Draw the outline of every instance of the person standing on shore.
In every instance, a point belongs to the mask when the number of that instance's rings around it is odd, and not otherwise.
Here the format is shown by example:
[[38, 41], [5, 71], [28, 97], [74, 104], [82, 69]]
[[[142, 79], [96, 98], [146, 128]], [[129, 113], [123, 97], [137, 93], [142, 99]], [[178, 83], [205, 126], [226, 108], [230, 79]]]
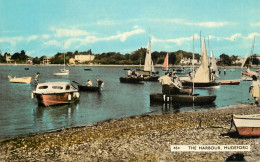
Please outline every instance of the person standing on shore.
[[256, 107], [259, 103], [258, 100], [259, 99], [260, 87], [260, 83], [256, 76], [254, 75], [252, 76], [253, 80], [249, 90], [250, 94], [250, 96], [254, 98], [255, 103]]
[[174, 84], [173, 83], [169, 75], [169, 72], [167, 72], [165, 76], [163, 76], [158, 79], [161, 84], [162, 88], [162, 92], [164, 101], [168, 101], [168, 98], [170, 94], [170, 85]]

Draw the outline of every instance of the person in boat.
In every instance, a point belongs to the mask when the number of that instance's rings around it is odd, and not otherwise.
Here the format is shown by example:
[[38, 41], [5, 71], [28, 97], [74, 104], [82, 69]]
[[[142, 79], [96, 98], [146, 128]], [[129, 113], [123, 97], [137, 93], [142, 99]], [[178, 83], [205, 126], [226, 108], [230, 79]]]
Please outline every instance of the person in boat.
[[255, 75], [253, 75], [252, 78], [253, 80], [251, 85], [249, 89], [250, 95], [250, 96], [254, 98], [255, 104], [256, 105], [260, 104], [259, 103], [258, 101], [260, 96], [259, 97], [260, 89], [260, 83]]
[[40, 74], [38, 71], [37, 73], [34, 79], [35, 79], [35, 84], [38, 85], [39, 83], [38, 79]]
[[98, 78], [96, 79], [98, 86], [98, 87], [102, 88], [104, 84], [105, 83], [101, 80], [99, 80]]
[[174, 86], [175, 84], [177, 88], [181, 89], [182, 85], [182, 84], [179, 77], [176, 75], [176, 74], [174, 70], [172, 73], [172, 80], [174, 84]]
[[87, 82], [87, 86], [93, 86], [93, 84], [91, 80], [88, 80]]
[[211, 81], [215, 81], [215, 71], [211, 71], [210, 76]]
[[130, 77], [132, 76], [132, 71], [130, 70], [127, 71], [127, 76]]

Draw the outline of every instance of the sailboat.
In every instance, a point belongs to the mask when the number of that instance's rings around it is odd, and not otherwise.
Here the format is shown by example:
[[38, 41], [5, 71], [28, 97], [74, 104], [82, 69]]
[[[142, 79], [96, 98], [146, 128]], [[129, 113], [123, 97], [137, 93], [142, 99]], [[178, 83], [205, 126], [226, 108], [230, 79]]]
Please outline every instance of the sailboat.
[[58, 76], [65, 76], [69, 74], [69, 69], [66, 69], [65, 66], [65, 52], [64, 55], [64, 68], [59, 70], [62, 72], [53, 73], [53, 75]]
[[213, 80], [212, 80], [210, 76], [209, 61], [207, 54], [207, 52], [205, 44], [205, 38], [202, 42], [202, 49], [201, 64], [197, 71], [196, 72], [194, 78], [193, 77], [192, 81], [184, 81], [182, 82], [183, 86], [192, 86], [194, 83], [194, 87], [201, 88], [212, 87], [210, 88], [217, 87], [221, 84], [220, 83]]
[[167, 54], [164, 61], [163, 66], [163, 71], [169, 71], [168, 64], [168, 52]]
[[[164, 95], [161, 93], [154, 93], [150, 94], [150, 102], [153, 103], [165, 103], [170, 102], [174, 104], [189, 105], [193, 104], [194, 105], [204, 105], [211, 104], [215, 101], [216, 97], [216, 95], [205, 96], [201, 96], [198, 94], [194, 94], [194, 83], [192, 80], [192, 88], [191, 92], [190, 89], [186, 87], [182, 87], [181, 91], [180, 91], [175, 94], [171, 92], [171, 94], [165, 99]], [[192, 67], [194, 72], [194, 62], [192, 62]], [[193, 60], [194, 58], [194, 52], [193, 53]], [[193, 45], [193, 49], [194, 51], [194, 46]], [[194, 45], [194, 41], [193, 39], [193, 43]]]
[[142, 76], [144, 81], [158, 81], [159, 76], [157, 75], [152, 75], [158, 72], [155, 71], [155, 70], [151, 55], [151, 41], [149, 41], [147, 46], [147, 50], [145, 60], [144, 70], [136, 70], [135, 73], [137, 76]]
[[[257, 77], [259, 77], [260, 75], [259, 73], [250, 69], [250, 65], [248, 65], [246, 71], [241, 71], [242, 75], [243, 75], [242, 80], [253, 80], [250, 78], [254, 75]], [[254, 52], [254, 48], [255, 38], [254, 36], [254, 40], [252, 45], [250, 57], [252, 58], [253, 53]], [[243, 68], [247, 60], [249, 53], [247, 53], [244, 59], [244, 61], [242, 65], [241, 64], [241, 68]], [[248, 63], [252, 65], [252, 60], [251, 58], [251, 61], [249, 60], [250, 63]], [[248, 79], [249, 78], [251, 79]]]

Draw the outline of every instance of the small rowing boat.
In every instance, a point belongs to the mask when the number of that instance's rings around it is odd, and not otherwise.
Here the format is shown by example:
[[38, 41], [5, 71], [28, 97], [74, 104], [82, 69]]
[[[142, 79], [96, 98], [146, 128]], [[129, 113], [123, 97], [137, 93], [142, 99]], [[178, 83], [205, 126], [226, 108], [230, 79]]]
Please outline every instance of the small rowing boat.
[[239, 135], [244, 136], [260, 136], [260, 114], [244, 115], [236, 115], [234, 113], [232, 119], [237, 131], [238, 131]]
[[18, 77], [18, 78], [10, 76], [9, 74], [8, 76], [9, 82], [14, 83], [22, 83], [27, 84], [31, 83], [32, 77]]
[[199, 94], [189, 95], [169, 95], [169, 98], [164, 98], [162, 93], [153, 93], [151, 94], [150, 95], [150, 102], [156, 102], [163, 103], [167, 101], [168, 102], [170, 102], [174, 104], [192, 104], [194, 103], [196, 105], [205, 105], [213, 103], [215, 101], [216, 97], [215, 95], [211, 96], [200, 96]]
[[222, 85], [239, 85], [240, 84], [240, 80], [221, 80], [218, 82]]

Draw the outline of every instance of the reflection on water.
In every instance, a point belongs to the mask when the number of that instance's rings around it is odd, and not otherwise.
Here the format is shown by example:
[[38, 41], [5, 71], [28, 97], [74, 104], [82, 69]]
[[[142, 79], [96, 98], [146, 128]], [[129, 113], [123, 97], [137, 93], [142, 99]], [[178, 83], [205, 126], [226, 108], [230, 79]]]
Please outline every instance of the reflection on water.
[[40, 125], [41, 129], [42, 128], [54, 129], [61, 128], [62, 125], [71, 126], [74, 124], [74, 113], [78, 113], [77, 112], [79, 109], [79, 103], [72, 103], [74, 104], [65, 105], [61, 105], [49, 107], [37, 106], [37, 107], [33, 109], [34, 123], [36, 125]]
[[[215, 103], [210, 104], [206, 105], [200, 105], [202, 106], [196, 105], [190, 105], [192, 104], [184, 105], [168, 103], [167, 104], [165, 103], [160, 104], [158, 103], [153, 103], [150, 105], [152, 110], [153, 109], [155, 110], [150, 113], [156, 114], [159, 113], [165, 114], [166, 113], [175, 113], [189, 111], [197, 111], [201, 110], [210, 109], [216, 108], [216, 107]], [[160, 109], [157, 108], [160, 107]]]
[[[173, 113], [185, 111], [200, 110], [212, 108], [216, 108], [229, 105], [252, 102], [252, 98], [249, 96], [248, 89], [251, 83], [241, 81], [240, 85], [235, 86], [225, 85], [218, 88], [196, 89], [194, 93], [198, 93], [201, 95], [216, 95], [217, 97], [214, 104], [205, 106], [181, 105], [166, 105], [162, 104], [158, 105], [150, 105], [150, 101], [149, 97], [151, 93], [161, 93], [161, 85], [157, 82], [146, 82], [140, 85], [130, 84], [121, 84], [119, 78], [126, 75], [125, 67], [92, 67], [92, 71], [85, 71], [83, 67], [69, 67], [71, 73], [67, 76], [53, 76], [54, 72], [60, 71], [61, 66], [31, 66], [28, 70], [24, 70], [25, 66], [1, 66], [0, 71], [0, 85], [1, 89], [0, 94], [0, 137], [7, 137], [61, 128], [76, 125], [82, 125], [108, 119], [126, 117], [143, 114], [156, 113]], [[89, 79], [96, 85], [95, 79], [98, 78], [104, 81], [105, 85], [104, 89], [102, 93], [90, 92], [80, 92], [80, 99], [79, 103], [68, 105], [64, 105], [49, 107], [44, 107], [38, 106], [36, 99], [30, 99], [31, 93], [35, 88], [35, 84], [13, 84], [9, 83], [7, 76], [10, 75], [19, 77], [24, 76], [29, 76], [34, 77], [38, 71], [40, 74], [39, 82], [51, 81], [69, 81], [76, 81], [83, 84]], [[227, 75], [220, 74], [220, 80], [240, 79], [241, 75], [241, 69], [235, 69], [234, 73], [227, 71]], [[157, 67], [156, 71], [160, 71], [160, 75], [164, 74], [163, 70]], [[136, 68], [129, 67], [132, 70]]]

